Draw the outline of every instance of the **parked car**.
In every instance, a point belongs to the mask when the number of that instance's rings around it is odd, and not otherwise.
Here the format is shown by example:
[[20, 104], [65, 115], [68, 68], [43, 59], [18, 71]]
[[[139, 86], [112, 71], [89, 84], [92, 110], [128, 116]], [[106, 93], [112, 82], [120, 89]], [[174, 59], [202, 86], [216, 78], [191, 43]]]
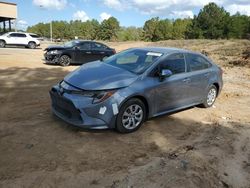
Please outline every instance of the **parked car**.
[[115, 49], [113, 49], [101, 43], [93, 41], [75, 40], [63, 44], [65, 45], [61, 46], [51, 46], [45, 49], [45, 51], [46, 51], [44, 55], [46, 63], [60, 64], [62, 66], [67, 66], [71, 64], [81, 64], [97, 60], [100, 60], [106, 57], [108, 57], [116, 53]]
[[40, 46], [40, 41], [33, 37], [32, 37], [30, 33], [16, 32], [9, 32], [0, 36], [0, 48], [2, 48], [6, 46], [6, 45], [23, 46], [28, 47], [32, 49], [34, 49], [38, 46]]
[[192, 106], [201, 105], [204, 107], [211, 107], [214, 103], [223, 86], [222, 75], [222, 70], [207, 57], [201, 54], [181, 49], [169, 48], [135, 48], [121, 52], [106, 59], [103, 62], [97, 61], [85, 64], [65, 77], [61, 82], [53, 87], [50, 92], [52, 103], [52, 110], [57, 116], [69, 123], [81, 127], [85, 127], [94, 129], [105, 128], [116, 128], [119, 132], [126, 133], [132, 132], [136, 130], [141, 126], [143, 122], [149, 118], [178, 111]]

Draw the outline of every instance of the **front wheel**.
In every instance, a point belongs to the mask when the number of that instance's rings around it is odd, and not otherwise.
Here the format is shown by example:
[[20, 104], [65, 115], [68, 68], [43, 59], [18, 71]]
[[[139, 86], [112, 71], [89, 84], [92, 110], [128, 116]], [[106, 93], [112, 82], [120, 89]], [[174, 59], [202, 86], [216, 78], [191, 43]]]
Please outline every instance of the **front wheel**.
[[1, 40], [0, 41], [0, 48], [4, 48], [5, 46], [5, 41]]
[[206, 98], [205, 98], [203, 103], [202, 106], [206, 108], [211, 107], [214, 103], [216, 99], [217, 95], [217, 88], [213, 85], [211, 86], [210, 86], [207, 93]]
[[121, 106], [120, 111], [117, 117], [116, 124], [116, 130], [121, 133], [130, 133], [135, 131], [140, 128], [140, 127], [143, 123], [145, 120], [146, 115], [146, 111], [144, 103], [140, 100], [136, 98], [132, 98], [134, 99], [131, 99], [126, 102]]
[[36, 48], [36, 44], [33, 42], [29, 42], [28, 47], [31, 49], [35, 49]]
[[59, 64], [62, 66], [66, 66], [70, 65], [71, 61], [71, 58], [70, 57], [66, 55], [62, 55], [59, 60]]

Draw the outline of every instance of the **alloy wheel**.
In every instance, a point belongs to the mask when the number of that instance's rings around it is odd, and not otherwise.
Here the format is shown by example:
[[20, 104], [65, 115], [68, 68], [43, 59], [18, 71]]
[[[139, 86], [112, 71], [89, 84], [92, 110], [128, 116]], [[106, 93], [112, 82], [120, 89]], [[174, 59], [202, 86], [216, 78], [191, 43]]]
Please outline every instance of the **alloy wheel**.
[[213, 104], [216, 98], [217, 92], [215, 88], [211, 88], [208, 93], [207, 98], [207, 104], [210, 106]]
[[34, 49], [35, 49], [36, 46], [35, 43], [31, 42], [29, 45], [29, 48]]
[[122, 125], [127, 129], [133, 129], [137, 127], [142, 122], [143, 118], [143, 111], [142, 107], [136, 104], [134, 104], [129, 106], [128, 106], [124, 112], [122, 116]]
[[69, 65], [71, 60], [70, 59], [68, 56], [64, 55], [60, 58], [60, 64], [63, 66], [68, 66]]

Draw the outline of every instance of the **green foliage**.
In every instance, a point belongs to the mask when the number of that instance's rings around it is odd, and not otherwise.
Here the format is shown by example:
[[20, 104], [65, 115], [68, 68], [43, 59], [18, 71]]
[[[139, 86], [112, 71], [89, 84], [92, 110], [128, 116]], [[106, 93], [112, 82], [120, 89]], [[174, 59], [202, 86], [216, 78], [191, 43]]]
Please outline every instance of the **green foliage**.
[[200, 11], [194, 22], [197, 22], [198, 27], [203, 31], [203, 34], [204, 38], [212, 39], [225, 38], [226, 36], [225, 30], [228, 23], [229, 17], [229, 13], [225, 11], [223, 7], [219, 7], [214, 3], [209, 3], [208, 5], [204, 6], [204, 8]]
[[184, 38], [191, 39], [200, 39], [204, 38], [203, 35], [203, 31], [200, 27], [197, 21], [196, 22], [197, 18], [195, 15], [193, 19], [191, 22], [187, 27], [185, 34], [186, 37]]
[[173, 29], [173, 25], [171, 21], [167, 19], [161, 20], [157, 17], [155, 18], [153, 18], [145, 22], [143, 29], [144, 33], [144, 39], [147, 41], [154, 41], [171, 39], [172, 37]]
[[29, 27], [27, 28], [27, 32], [34, 33], [35, 33], [41, 36], [48, 37], [50, 36], [50, 24], [48, 23], [39, 23], [31, 27]]
[[144, 35], [145, 36], [143, 36], [146, 41], [157, 41], [156, 30], [157, 24], [158, 26], [159, 18], [157, 17], [146, 21], [143, 27]]
[[119, 23], [117, 19], [113, 17], [108, 18], [110, 19], [104, 20], [103, 21], [100, 26], [100, 31], [99, 29], [98, 35], [99, 39], [104, 40], [109, 40], [113, 41], [117, 40], [117, 38], [118, 32], [120, 28]]
[[190, 28], [191, 23], [192, 25], [192, 20], [190, 19], [178, 19], [174, 21], [173, 25], [173, 29], [172, 38], [175, 39], [185, 39], [186, 37], [186, 33], [189, 26]]
[[173, 30], [173, 25], [171, 21], [167, 19], [163, 20], [159, 20], [156, 26], [155, 32], [155, 36], [157, 40], [167, 40], [172, 38]]
[[240, 39], [246, 37], [246, 34], [249, 33], [249, 17], [244, 15], [241, 15], [238, 13], [230, 17], [230, 20], [228, 26], [228, 38], [236, 38]]
[[143, 32], [142, 28], [130, 27], [123, 27], [119, 30], [118, 35], [118, 40], [121, 41], [138, 41], [142, 39], [143, 37]]
[[[238, 13], [232, 16], [221, 7], [220, 7], [214, 3], [209, 3], [203, 7], [198, 14], [192, 19], [178, 19], [174, 20], [164, 19], [159, 19], [159, 17], [155, 17], [150, 19], [145, 22], [143, 28], [129, 27], [120, 27], [119, 22], [116, 18], [112, 17], [99, 23], [97, 20], [89, 20], [85, 22], [79, 21], [78, 20], [69, 22], [63, 21], [52, 21], [53, 29], [53, 38], [68, 39], [73, 39], [77, 37], [80, 39], [96, 40], [123, 41], [134, 41], [138, 40], [155, 41], [173, 39], [199, 39], [204, 38], [208, 39], [231, 38], [250, 38], [250, 17], [245, 15], [241, 15]], [[50, 37], [50, 23], [39, 23], [26, 29], [28, 30], [26, 31], [38, 34], [44, 37]]]

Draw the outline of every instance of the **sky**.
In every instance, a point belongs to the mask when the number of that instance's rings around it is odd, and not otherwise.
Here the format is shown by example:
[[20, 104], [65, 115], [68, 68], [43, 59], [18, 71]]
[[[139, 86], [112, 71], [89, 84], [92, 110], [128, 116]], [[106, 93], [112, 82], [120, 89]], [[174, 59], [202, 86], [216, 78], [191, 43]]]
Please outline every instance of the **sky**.
[[192, 17], [197, 14], [202, 7], [210, 2], [214, 2], [220, 6], [223, 6], [231, 14], [235, 14], [237, 11], [241, 13], [250, 16], [250, 0], [213, 0], [215, 1], [207, 0], [3, 0], [9, 2], [16, 3], [18, 8], [18, 14], [17, 27], [24, 30], [27, 26], [31, 26], [40, 22], [49, 22], [52, 20], [63, 20], [67, 21], [74, 20], [80, 20], [85, 21], [91, 19], [97, 19], [99, 22], [112, 16], [116, 17], [119, 21], [121, 26], [133, 26], [142, 27], [145, 21], [153, 17], [167, 18], [171, 19]]

